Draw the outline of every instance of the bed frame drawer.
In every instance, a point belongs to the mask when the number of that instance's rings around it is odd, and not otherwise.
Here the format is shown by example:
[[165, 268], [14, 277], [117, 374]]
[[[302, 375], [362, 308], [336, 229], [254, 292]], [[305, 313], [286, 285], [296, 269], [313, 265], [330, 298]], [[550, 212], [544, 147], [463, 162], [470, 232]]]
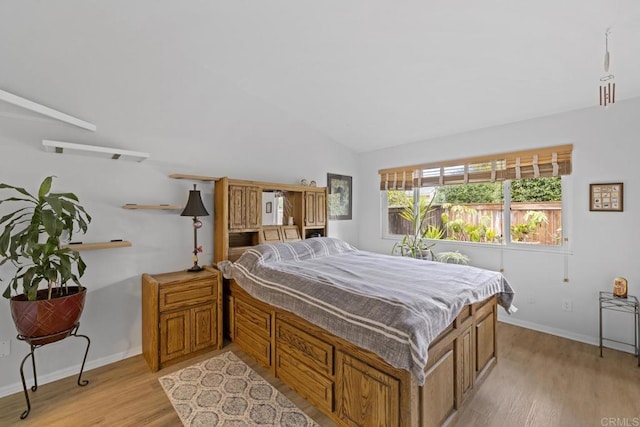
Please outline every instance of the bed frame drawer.
[[374, 426], [386, 426], [391, 427], [401, 425], [401, 387], [400, 380], [360, 360], [338, 350], [337, 354], [336, 393], [336, 411], [340, 421], [343, 425], [363, 427]]
[[234, 342], [244, 351], [264, 366], [268, 368], [271, 366], [271, 344], [269, 339], [261, 337], [255, 334], [249, 329], [245, 328], [242, 324], [236, 324], [236, 326]]
[[331, 345], [304, 332], [298, 328], [278, 319], [276, 321], [276, 336], [277, 348], [286, 352], [297, 359], [325, 375], [332, 376], [334, 372], [334, 347]]
[[297, 392], [319, 408], [329, 413], [333, 412], [334, 392], [334, 384], [332, 380], [317, 373], [315, 369], [310, 367], [278, 348], [276, 358], [276, 375]]
[[425, 385], [420, 388], [420, 401], [422, 405], [421, 411], [423, 415], [422, 425], [426, 427], [433, 427], [442, 425], [456, 411], [456, 385], [454, 381], [456, 377], [456, 364], [455, 343], [451, 342], [444, 348], [444, 352], [433, 362], [431, 366], [426, 372], [426, 376]]
[[250, 355], [265, 367], [271, 367], [271, 314], [246, 303], [239, 298], [235, 298], [234, 304], [235, 308], [234, 315], [234, 340], [244, 351]]
[[236, 299], [235, 304], [235, 319], [236, 327], [241, 326], [255, 335], [268, 340], [271, 336], [271, 314], [248, 304], [239, 299]]
[[495, 330], [496, 324], [494, 311], [489, 311], [485, 316], [478, 320], [475, 327], [476, 345], [475, 351], [476, 365], [476, 375], [482, 375], [482, 371], [489, 366], [491, 361], [495, 362], [496, 356], [496, 351]]

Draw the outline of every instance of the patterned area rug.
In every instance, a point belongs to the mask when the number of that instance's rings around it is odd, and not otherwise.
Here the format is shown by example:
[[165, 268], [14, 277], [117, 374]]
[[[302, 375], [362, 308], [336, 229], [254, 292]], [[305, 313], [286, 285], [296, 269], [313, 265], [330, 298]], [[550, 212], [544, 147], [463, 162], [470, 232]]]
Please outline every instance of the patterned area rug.
[[161, 384], [180, 418], [185, 426], [248, 426], [252, 425], [271, 426], [319, 426], [315, 422], [231, 352], [226, 352], [208, 360], [159, 378]]

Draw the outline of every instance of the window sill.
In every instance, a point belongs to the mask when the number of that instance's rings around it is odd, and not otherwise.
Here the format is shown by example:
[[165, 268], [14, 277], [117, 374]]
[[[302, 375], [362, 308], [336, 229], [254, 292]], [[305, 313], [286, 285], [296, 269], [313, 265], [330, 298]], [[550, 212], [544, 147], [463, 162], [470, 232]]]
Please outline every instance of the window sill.
[[[489, 250], [513, 251], [532, 252], [566, 255], [573, 255], [573, 252], [567, 246], [558, 246], [556, 247], [544, 245], [526, 244], [527, 243], [497, 244], [482, 243], [448, 240], [439, 240], [425, 239], [430, 243], [436, 243], [436, 249], [438, 244], [446, 245], [452, 247], [488, 249]], [[403, 236], [394, 236], [388, 235], [381, 238], [384, 240], [392, 241], [396, 242], [401, 240]]]

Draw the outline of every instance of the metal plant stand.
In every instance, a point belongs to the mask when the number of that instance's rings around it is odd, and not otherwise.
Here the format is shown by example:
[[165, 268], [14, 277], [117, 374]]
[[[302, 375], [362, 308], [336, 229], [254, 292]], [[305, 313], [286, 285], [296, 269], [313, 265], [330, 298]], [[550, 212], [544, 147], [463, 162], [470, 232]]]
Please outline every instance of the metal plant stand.
[[38, 389], [34, 350], [50, 343], [38, 344], [34, 344], [31, 342], [45, 340], [50, 338], [63, 337], [51, 342], [56, 342], [71, 336], [84, 338], [87, 340], [87, 344], [77, 382], [78, 386], [85, 386], [90, 382], [86, 380], [81, 379], [90, 345], [90, 340], [88, 336], [78, 334], [79, 323], [77, 323], [71, 328], [51, 335], [36, 337], [25, 337], [21, 335], [16, 336], [18, 340], [27, 342], [30, 346], [30, 351], [23, 359], [20, 366], [20, 374], [27, 406], [27, 409], [21, 414], [20, 418], [24, 419], [29, 415], [31, 408], [29, 396], [23, 369], [26, 361], [31, 356], [33, 370], [34, 384], [30, 390], [34, 392]]
[[[603, 341], [611, 341], [629, 346], [633, 346], [635, 355], [638, 359], [638, 365], [640, 368], [640, 341], [639, 337], [640, 331], [640, 303], [637, 297], [630, 295], [625, 298], [615, 297], [613, 293], [600, 291], [599, 302], [599, 339], [600, 357], [603, 357]], [[609, 310], [633, 314], [634, 326], [634, 344], [609, 338], [603, 337], [603, 310]]]

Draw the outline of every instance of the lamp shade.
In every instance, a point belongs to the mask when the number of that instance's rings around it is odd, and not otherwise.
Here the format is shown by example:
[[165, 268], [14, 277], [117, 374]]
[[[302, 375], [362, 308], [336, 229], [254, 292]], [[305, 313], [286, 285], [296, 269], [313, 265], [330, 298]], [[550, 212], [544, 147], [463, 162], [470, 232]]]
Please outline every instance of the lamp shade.
[[196, 190], [196, 186], [194, 183], [194, 189], [189, 191], [189, 197], [185, 208], [181, 214], [181, 216], [190, 216], [194, 217], [205, 216], [210, 215], [204, 206], [200, 195], [200, 191]]

